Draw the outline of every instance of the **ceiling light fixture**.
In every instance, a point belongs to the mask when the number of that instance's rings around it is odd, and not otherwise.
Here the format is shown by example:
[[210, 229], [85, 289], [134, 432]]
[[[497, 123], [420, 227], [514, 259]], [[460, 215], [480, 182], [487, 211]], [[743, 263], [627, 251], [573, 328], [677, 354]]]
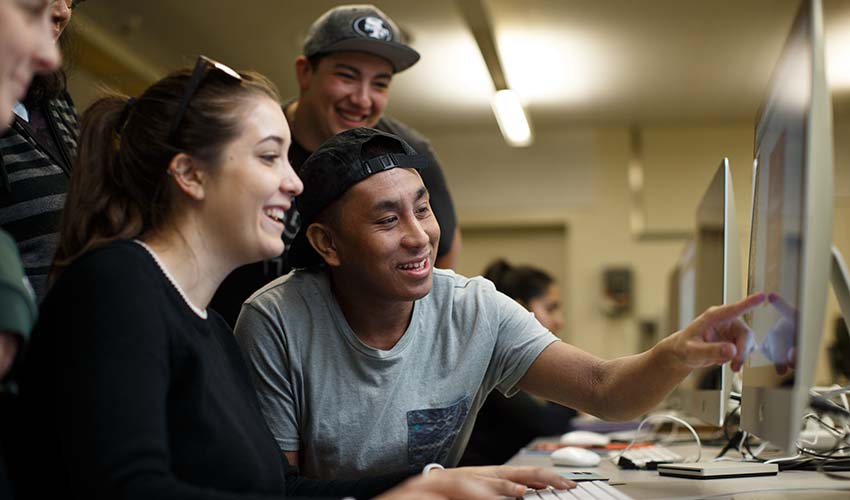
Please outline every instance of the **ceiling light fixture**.
[[467, 23], [478, 45], [493, 82], [495, 90], [491, 103], [498, 125], [507, 144], [514, 147], [524, 147], [532, 144], [533, 138], [530, 123], [518, 95], [508, 87], [496, 45], [489, 11], [484, 0], [455, 0]]
[[492, 102], [492, 107], [500, 129], [505, 140], [510, 146], [517, 147], [522, 147], [529, 146], [532, 142], [532, 135], [528, 120], [522, 105], [516, 92], [510, 89], [504, 89], [496, 92], [493, 97]]

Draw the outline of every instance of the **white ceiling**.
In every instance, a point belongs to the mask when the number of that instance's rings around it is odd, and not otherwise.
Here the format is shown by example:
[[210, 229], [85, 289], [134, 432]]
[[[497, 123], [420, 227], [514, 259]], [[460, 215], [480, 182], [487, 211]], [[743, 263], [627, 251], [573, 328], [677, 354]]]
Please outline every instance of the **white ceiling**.
[[[707, 123], [752, 120], [798, 4], [796, 0], [490, 0], [494, 29], [509, 83], [524, 97], [534, 126]], [[164, 70], [192, 64], [200, 52], [237, 67], [258, 70], [275, 80], [284, 96], [296, 95], [292, 67], [308, 25], [321, 13], [340, 2], [277, 0], [94, 0], [83, 4], [78, 13], [110, 33], [117, 44], [126, 44], [139, 59]], [[423, 54], [420, 63], [394, 78], [391, 113], [419, 128], [495, 127], [489, 105], [492, 84], [473, 39], [452, 0], [409, 1], [391, 0], [374, 2], [411, 34], [413, 46]], [[850, 0], [826, 0], [825, 4], [830, 64], [850, 68], [850, 37]]]

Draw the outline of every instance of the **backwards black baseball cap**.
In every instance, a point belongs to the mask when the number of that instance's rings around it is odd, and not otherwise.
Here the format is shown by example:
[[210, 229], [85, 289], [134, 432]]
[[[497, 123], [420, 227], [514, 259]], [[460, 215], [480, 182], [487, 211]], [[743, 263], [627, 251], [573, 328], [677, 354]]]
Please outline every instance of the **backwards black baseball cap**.
[[392, 64], [395, 72], [403, 71], [417, 62], [420, 57], [419, 53], [401, 41], [401, 33], [397, 25], [376, 6], [363, 4], [338, 6], [328, 11], [316, 20], [310, 28], [304, 43], [303, 54], [309, 58], [315, 55], [343, 51], [356, 51], [369, 53], [384, 58]]
[[354, 128], [340, 133], [326, 141], [302, 164], [298, 171], [304, 187], [302, 193], [295, 198], [295, 205], [301, 217], [301, 225], [289, 251], [289, 263], [294, 268], [303, 268], [322, 263], [323, 259], [315, 250], [306, 237], [307, 228], [321, 212], [337, 200], [352, 186], [374, 174], [395, 168], [410, 168], [421, 170], [428, 165], [427, 159], [419, 154], [401, 138], [379, 130], [367, 128]]

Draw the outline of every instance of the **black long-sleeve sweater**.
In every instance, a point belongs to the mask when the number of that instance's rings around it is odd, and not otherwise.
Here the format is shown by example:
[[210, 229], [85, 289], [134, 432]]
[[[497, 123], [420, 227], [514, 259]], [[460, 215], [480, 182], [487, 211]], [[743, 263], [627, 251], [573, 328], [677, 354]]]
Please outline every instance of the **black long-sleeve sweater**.
[[411, 473], [403, 471], [386, 477], [352, 481], [319, 481], [304, 479], [285, 461], [265, 423], [242, 356], [225, 321], [211, 310], [205, 320], [191, 309], [145, 249], [134, 242], [117, 242], [83, 256], [64, 273], [45, 299], [27, 356], [21, 390], [25, 430], [16, 461], [18, 482], [26, 496], [92, 499], [252, 499], [300, 496], [353, 496], [366, 499], [389, 488]]

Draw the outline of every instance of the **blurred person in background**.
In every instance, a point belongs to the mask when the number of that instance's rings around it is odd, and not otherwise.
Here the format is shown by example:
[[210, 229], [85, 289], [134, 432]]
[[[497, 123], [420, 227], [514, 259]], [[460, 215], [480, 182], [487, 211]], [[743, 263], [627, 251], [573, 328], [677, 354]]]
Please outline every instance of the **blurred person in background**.
[[[571, 430], [571, 421], [577, 414], [576, 410], [535, 398], [522, 390], [509, 399], [497, 391], [492, 391], [479, 412], [468, 445], [460, 463], [464, 465], [503, 464], [536, 437], [562, 434]], [[559, 288], [552, 276], [540, 269], [529, 266], [513, 266], [502, 258], [490, 264], [483, 273], [484, 277], [493, 282], [497, 290], [513, 299], [534, 314], [535, 318], [552, 333], [558, 334], [564, 325], [561, 298]]]

